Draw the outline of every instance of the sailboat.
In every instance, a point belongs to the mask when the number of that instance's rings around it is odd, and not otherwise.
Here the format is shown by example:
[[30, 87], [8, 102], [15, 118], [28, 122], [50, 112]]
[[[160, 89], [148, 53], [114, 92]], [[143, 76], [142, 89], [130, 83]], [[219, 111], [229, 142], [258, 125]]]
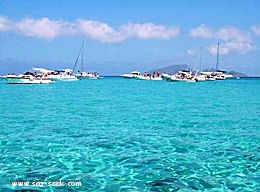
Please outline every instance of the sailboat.
[[100, 78], [99, 74], [95, 72], [94, 73], [88, 72], [87, 73], [84, 69], [84, 63], [85, 47], [85, 42], [83, 39], [82, 45], [80, 49], [79, 53], [73, 68], [73, 70], [74, 72], [78, 64], [78, 63], [80, 59], [80, 70], [78, 70], [78, 74], [75, 74], [75, 76], [79, 79], [96, 79]]
[[217, 53], [217, 57], [216, 70], [215, 75], [216, 73], [216, 80], [222, 80], [230, 78], [234, 78], [234, 75], [230, 73], [227, 73], [227, 71], [221, 70], [219, 70], [218, 66], [219, 68], [219, 44], [218, 42]]
[[200, 67], [199, 72], [198, 70], [194, 76], [194, 78], [196, 82], [200, 82], [205, 81], [205, 77], [202, 73], [202, 51], [203, 47], [201, 47], [200, 54]]
[[222, 72], [218, 70], [219, 62], [219, 47], [220, 45], [218, 41], [217, 52], [217, 57], [216, 68], [214, 74], [214, 76], [216, 80], [225, 80], [225, 75], [224, 77]]
[[217, 80], [213, 77], [212, 72], [208, 72], [210, 71], [206, 72], [202, 71], [202, 54], [203, 48], [201, 45], [200, 54], [200, 69], [195, 75], [195, 80], [199, 81], [197, 82], [204, 81], [214, 81]]

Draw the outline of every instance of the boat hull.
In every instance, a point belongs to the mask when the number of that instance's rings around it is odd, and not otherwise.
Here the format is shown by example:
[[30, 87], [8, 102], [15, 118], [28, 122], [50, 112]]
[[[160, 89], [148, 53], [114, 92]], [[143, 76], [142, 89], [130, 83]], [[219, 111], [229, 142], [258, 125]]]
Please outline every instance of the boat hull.
[[197, 76], [194, 78], [196, 82], [201, 82], [205, 81], [205, 77], [202, 75], [198, 76]]
[[82, 74], [76, 74], [75, 76], [79, 79], [97, 79], [101, 77], [97, 74], [88, 73], [84, 73]]
[[52, 80], [55, 81], [77, 81], [78, 80], [77, 77], [68, 75], [69, 76], [63, 75], [48, 75], [47, 77]]
[[162, 74], [162, 78], [166, 80], [167, 81], [173, 81], [171, 79], [173, 76], [174, 75]]
[[129, 78], [135, 78], [135, 76], [131, 74], [124, 74], [119, 76], [122, 76], [120, 77]]
[[128, 78], [136, 78], [137, 76], [141, 76], [141, 73], [138, 71], [133, 71], [133, 72], [125, 74], [120, 75], [121, 77]]
[[215, 77], [215, 80], [225, 80], [225, 77]]
[[192, 79], [182, 78], [184, 79], [180, 78], [176, 78], [174, 77], [170, 79], [172, 80], [170, 81], [177, 82], [198, 82], [194, 79]]
[[136, 78], [139, 80], [148, 80], [157, 81], [161, 81], [164, 80], [160, 77], [155, 77], [145, 76], [147, 77], [143, 76], [137, 76]]
[[49, 79], [42, 79], [28, 78], [12, 77], [7, 77], [6, 79], [8, 84], [46, 84], [53, 83], [55, 82]]

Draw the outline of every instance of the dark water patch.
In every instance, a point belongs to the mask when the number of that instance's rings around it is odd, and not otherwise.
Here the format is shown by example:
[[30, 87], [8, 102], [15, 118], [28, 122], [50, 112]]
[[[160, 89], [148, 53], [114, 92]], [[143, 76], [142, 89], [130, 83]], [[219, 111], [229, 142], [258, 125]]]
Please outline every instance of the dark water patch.
[[168, 178], [160, 179], [152, 181], [147, 183], [148, 186], [152, 186], [151, 189], [151, 191], [165, 191], [163, 190], [170, 191], [178, 191], [178, 190], [187, 188], [184, 183], [181, 182], [178, 178], [170, 177]]
[[202, 188], [199, 184], [199, 182], [195, 180], [191, 180], [193, 181], [188, 181], [187, 183], [189, 188], [196, 190], [201, 190]]
[[177, 153], [186, 153], [189, 151], [184, 147], [180, 148], [182, 147], [175, 147], [175, 150], [173, 150]]

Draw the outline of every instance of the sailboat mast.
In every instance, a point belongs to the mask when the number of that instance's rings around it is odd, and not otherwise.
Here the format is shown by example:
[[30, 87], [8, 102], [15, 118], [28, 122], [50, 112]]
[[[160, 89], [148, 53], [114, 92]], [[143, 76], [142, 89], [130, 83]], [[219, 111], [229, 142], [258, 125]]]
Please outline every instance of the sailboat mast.
[[84, 59], [83, 61], [84, 56], [85, 44], [84, 39], [83, 41], [82, 47], [81, 58], [81, 72], [85, 71], [84, 70], [83, 65]]
[[217, 54], [217, 58], [216, 67], [216, 71], [218, 71], [219, 61], [219, 43], [218, 41]]
[[78, 63], [78, 61], [80, 57], [80, 55], [81, 55], [83, 50], [84, 40], [83, 41], [82, 46], [81, 46], [76, 60], [73, 68], [73, 72], [74, 72]]
[[202, 71], [202, 52], [203, 46], [201, 46], [200, 57], [200, 71]]

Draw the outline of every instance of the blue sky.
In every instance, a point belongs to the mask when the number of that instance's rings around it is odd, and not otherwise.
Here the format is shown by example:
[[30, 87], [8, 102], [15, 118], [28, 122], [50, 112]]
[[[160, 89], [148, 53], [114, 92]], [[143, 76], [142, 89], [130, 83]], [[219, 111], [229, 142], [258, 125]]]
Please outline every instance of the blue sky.
[[0, 16], [0, 74], [15, 72], [24, 72], [33, 67], [44, 67], [49, 69], [66, 68], [72, 68], [76, 59], [82, 40], [86, 40], [87, 52], [85, 62], [85, 69], [89, 71], [96, 71], [103, 75], [116, 75], [135, 70], [143, 72], [155, 68], [168, 66], [174, 64], [187, 64], [193, 68], [198, 67], [200, 50], [203, 46], [203, 68], [214, 67], [216, 62], [216, 53], [217, 43], [220, 42], [220, 68], [226, 70], [235, 70], [253, 76], [260, 76], [260, 56], [259, 52], [260, 40], [260, 0], [242, 1], [231, 0], [227, 1], [179, 0], [159, 1], [161, 0], [139, 1], [135, 0], [123, 1], [110, 0], [106, 1], [93, 0], [50, 0], [40, 1], [28, 0], [24, 1], [16, 0], [0, 0], [1, 9]]

